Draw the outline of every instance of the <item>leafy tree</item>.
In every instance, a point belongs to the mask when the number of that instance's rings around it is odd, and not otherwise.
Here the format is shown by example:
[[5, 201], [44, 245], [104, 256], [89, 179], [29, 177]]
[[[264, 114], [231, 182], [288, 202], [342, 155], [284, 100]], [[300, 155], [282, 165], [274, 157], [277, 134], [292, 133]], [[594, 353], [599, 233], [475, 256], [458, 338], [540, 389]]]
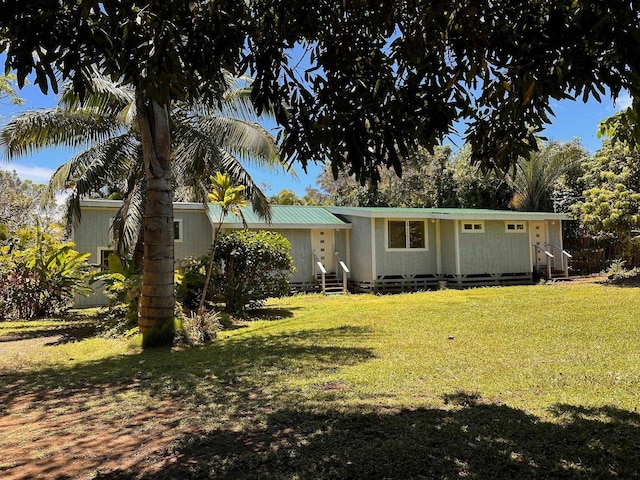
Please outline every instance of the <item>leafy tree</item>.
[[453, 163], [453, 180], [457, 202], [456, 206], [462, 208], [508, 209], [510, 201], [513, 195], [513, 191], [506, 179], [500, 172], [493, 171], [483, 172], [471, 162], [471, 150], [469, 145], [464, 145], [455, 155]]
[[615, 249], [615, 255], [635, 265], [638, 260], [637, 256], [640, 250], [633, 240], [634, 230], [640, 228], [640, 152], [630, 149], [622, 144], [607, 140], [585, 166], [586, 173], [580, 180], [584, 190], [584, 200], [575, 204], [573, 210], [584, 226], [596, 239], [610, 243]]
[[243, 224], [246, 224], [242, 210], [247, 203], [243, 195], [244, 185], [235, 185], [229, 175], [217, 172], [215, 177], [211, 177], [211, 193], [208, 195], [210, 203], [220, 207], [220, 216], [215, 230], [209, 265], [198, 310], [198, 315], [202, 318], [204, 311], [204, 305], [211, 276], [213, 271], [216, 246], [223, 222], [224, 218], [230, 214], [238, 215], [242, 220]]
[[515, 193], [511, 203], [517, 210], [526, 211], [553, 211], [553, 193], [563, 176], [585, 161], [588, 155], [584, 148], [580, 145], [578, 140], [565, 143], [554, 141], [541, 144], [538, 150], [530, 153], [527, 157], [521, 157], [518, 161], [513, 176], [509, 179]]
[[13, 83], [14, 84], [16, 77], [14, 74], [7, 74], [3, 75], [0, 75], [0, 100], [8, 99], [10, 103], [16, 105], [20, 105], [24, 104], [24, 99], [20, 97], [15, 90]]
[[22, 181], [15, 171], [11, 172], [4, 170], [0, 170], [0, 190], [2, 194], [2, 201], [0, 205], [0, 224], [5, 224], [9, 232], [15, 232], [21, 227], [32, 227], [38, 225], [47, 227], [58, 221], [60, 214], [55, 199], [46, 196], [46, 185], [34, 184], [31, 180]]
[[243, 230], [221, 235], [215, 247], [215, 259], [221, 265], [220, 274], [216, 280], [220, 294], [225, 304], [225, 310], [234, 313], [239, 313], [248, 305], [257, 304], [268, 298], [286, 295], [289, 291], [289, 279], [294, 270], [293, 261], [290, 254], [291, 246], [288, 240], [279, 233], [268, 231], [249, 231]]
[[287, 189], [282, 189], [281, 191], [274, 195], [269, 198], [270, 204], [277, 205], [302, 205], [306, 204], [305, 200], [300, 198], [294, 191]]
[[[133, 88], [147, 180], [145, 219], [145, 270], [140, 315], [141, 329], [146, 333], [172, 320], [174, 302], [171, 275], [173, 261], [170, 114], [172, 100], [217, 100], [225, 89], [224, 72], [240, 73], [248, 67], [255, 77], [252, 98], [259, 110], [277, 105], [276, 120], [284, 126], [283, 143], [285, 154], [295, 156], [304, 166], [309, 160], [330, 159], [333, 174], [346, 169], [360, 181], [379, 179], [379, 165], [401, 172], [402, 162], [418, 144], [432, 150], [460, 119], [467, 121], [466, 139], [472, 147], [472, 160], [486, 169], [506, 169], [536, 146], [535, 133], [550, 119], [552, 101], [569, 98], [599, 98], [606, 85], [615, 99], [623, 88], [640, 98], [637, 1], [618, 2], [583, 0], [521, 0], [424, 2], [413, 0], [379, 0], [373, 9], [370, 2], [278, 0], [195, 2], [150, 2], [142, 0], [60, 0], [56, 2], [11, 0], [4, 3], [0, 27], [0, 49], [6, 51], [6, 70], [15, 69], [19, 86], [31, 72], [42, 89], [56, 88], [57, 78], [70, 78], [82, 98], [87, 89], [87, 73], [91, 66]], [[289, 50], [297, 43], [309, 49], [309, 67], [303, 72], [289, 65]]]

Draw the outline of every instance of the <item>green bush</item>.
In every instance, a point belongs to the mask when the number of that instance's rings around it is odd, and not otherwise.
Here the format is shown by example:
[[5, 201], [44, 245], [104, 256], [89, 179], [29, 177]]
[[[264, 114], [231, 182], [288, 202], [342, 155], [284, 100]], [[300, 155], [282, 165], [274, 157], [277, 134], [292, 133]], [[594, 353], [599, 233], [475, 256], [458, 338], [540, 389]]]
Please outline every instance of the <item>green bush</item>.
[[108, 258], [108, 267], [94, 275], [94, 281], [101, 281], [105, 288], [105, 294], [109, 300], [107, 314], [103, 319], [103, 328], [107, 334], [118, 336], [136, 333], [138, 321], [137, 314], [142, 285], [142, 276], [135, 269], [133, 260], [129, 259], [124, 262], [115, 254], [110, 254]]
[[[208, 256], [202, 257], [188, 257], [179, 262], [177, 271], [176, 286], [176, 296], [178, 301], [187, 309], [194, 310], [198, 307], [206, 277], [206, 271], [209, 260]], [[211, 298], [210, 294], [212, 290], [210, 281], [210, 285], [208, 298]]]
[[75, 292], [87, 295], [93, 291], [85, 282], [90, 274], [90, 267], [87, 262], [88, 254], [82, 254], [73, 250], [74, 244], [60, 242], [36, 227], [19, 230], [14, 236], [8, 240], [8, 244], [0, 247], [0, 317], [6, 319], [21, 319], [26, 320], [34, 318], [61, 314], [72, 306]]
[[267, 231], [237, 231], [221, 235], [217, 242], [214, 258], [219, 267], [213, 278], [217, 295], [225, 304], [227, 311], [236, 313], [242, 311], [245, 307], [258, 305], [267, 298], [285, 296], [289, 291], [289, 279], [294, 270], [293, 262], [290, 254], [291, 246], [288, 240], [278, 233]]

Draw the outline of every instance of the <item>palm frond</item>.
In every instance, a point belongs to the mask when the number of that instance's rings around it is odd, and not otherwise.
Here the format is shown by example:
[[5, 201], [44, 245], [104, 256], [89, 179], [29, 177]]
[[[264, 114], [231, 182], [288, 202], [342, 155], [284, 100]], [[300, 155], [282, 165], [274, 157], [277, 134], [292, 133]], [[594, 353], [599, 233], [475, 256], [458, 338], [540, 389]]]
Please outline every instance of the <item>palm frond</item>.
[[225, 149], [240, 160], [251, 163], [261, 168], [273, 171], [286, 171], [288, 167], [281, 155], [275, 139], [267, 130], [257, 123], [252, 123], [230, 117], [214, 115], [200, 117], [195, 128], [202, 133], [205, 140]]
[[122, 124], [131, 125], [134, 117], [127, 113], [135, 110], [135, 95], [133, 90], [129, 87], [125, 86], [113, 81], [96, 71], [92, 71], [86, 82], [89, 87], [82, 102], [70, 83], [65, 84], [59, 102], [59, 107], [69, 111], [85, 111], [94, 113], [103, 116], [118, 118]]
[[2, 130], [0, 137], [0, 148], [7, 160], [36, 152], [48, 147], [61, 145], [72, 148], [77, 148], [105, 140], [122, 132], [121, 126], [115, 122], [113, 118], [97, 115], [83, 111], [71, 112], [55, 108], [45, 110], [25, 112], [9, 121]]
[[47, 189], [47, 194], [52, 197], [57, 191], [71, 189], [75, 189], [80, 195], [84, 195], [96, 192], [111, 182], [116, 183], [120, 177], [124, 179], [133, 166], [141, 156], [140, 145], [135, 135], [128, 133], [98, 143], [76, 155], [56, 169], [50, 180]]
[[113, 225], [113, 231], [116, 242], [118, 255], [123, 258], [132, 253], [136, 245], [142, 229], [145, 207], [145, 197], [146, 183], [143, 168], [141, 167], [133, 172], [127, 183], [131, 188], [125, 193], [125, 197], [122, 205], [114, 218]]

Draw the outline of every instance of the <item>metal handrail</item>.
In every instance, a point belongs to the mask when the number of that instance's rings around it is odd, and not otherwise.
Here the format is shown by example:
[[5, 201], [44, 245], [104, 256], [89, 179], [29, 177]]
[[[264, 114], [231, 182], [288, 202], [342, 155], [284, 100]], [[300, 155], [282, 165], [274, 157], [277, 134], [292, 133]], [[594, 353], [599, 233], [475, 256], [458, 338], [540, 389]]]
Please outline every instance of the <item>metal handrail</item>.
[[313, 254], [315, 264], [319, 269], [321, 273], [321, 277], [322, 293], [325, 294], [326, 292], [326, 273], [327, 273], [326, 269], [314, 251]]
[[565, 277], [569, 277], [568, 267], [569, 269], [568, 259], [573, 258], [571, 254], [559, 246], [555, 244], [549, 243], [545, 243], [545, 245], [556, 249], [560, 253], [561, 257], [561, 266], [563, 270]]
[[345, 293], [347, 292], [348, 280], [347, 276], [350, 271], [345, 263], [341, 258], [338, 252], [334, 252], [338, 265], [342, 268], [343, 274], [343, 292]]

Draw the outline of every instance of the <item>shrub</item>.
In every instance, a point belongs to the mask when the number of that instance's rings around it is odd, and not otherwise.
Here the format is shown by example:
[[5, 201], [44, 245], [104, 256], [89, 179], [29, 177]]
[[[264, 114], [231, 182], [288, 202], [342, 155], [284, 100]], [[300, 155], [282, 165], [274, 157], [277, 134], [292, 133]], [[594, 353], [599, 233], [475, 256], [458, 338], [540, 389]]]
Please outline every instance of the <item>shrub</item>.
[[259, 304], [267, 298], [286, 295], [289, 291], [289, 279], [294, 270], [293, 262], [290, 254], [291, 246], [288, 240], [278, 233], [267, 231], [237, 231], [221, 235], [216, 244], [215, 259], [219, 266], [214, 281], [219, 298], [225, 303], [226, 310], [232, 312], [241, 312], [245, 307]]
[[[177, 300], [186, 308], [193, 310], [197, 308], [202, 294], [203, 288], [206, 278], [206, 268], [210, 258], [206, 257], [189, 257], [182, 260], [179, 265], [176, 286], [176, 292]], [[209, 294], [212, 289], [208, 288]]]
[[87, 260], [89, 254], [81, 254], [73, 249], [74, 243], [62, 243], [35, 227], [19, 230], [8, 244], [0, 247], [0, 314], [1, 318], [29, 319], [60, 314], [72, 306], [75, 292], [87, 295], [93, 291], [85, 282], [91, 272]]
[[103, 327], [108, 334], [117, 336], [137, 333], [137, 314], [142, 285], [142, 276], [136, 272], [133, 260], [128, 259], [123, 262], [116, 254], [110, 254], [108, 258], [108, 268], [101, 271], [94, 276], [94, 281], [101, 281], [105, 288], [105, 294], [109, 300], [107, 314], [103, 320]]

